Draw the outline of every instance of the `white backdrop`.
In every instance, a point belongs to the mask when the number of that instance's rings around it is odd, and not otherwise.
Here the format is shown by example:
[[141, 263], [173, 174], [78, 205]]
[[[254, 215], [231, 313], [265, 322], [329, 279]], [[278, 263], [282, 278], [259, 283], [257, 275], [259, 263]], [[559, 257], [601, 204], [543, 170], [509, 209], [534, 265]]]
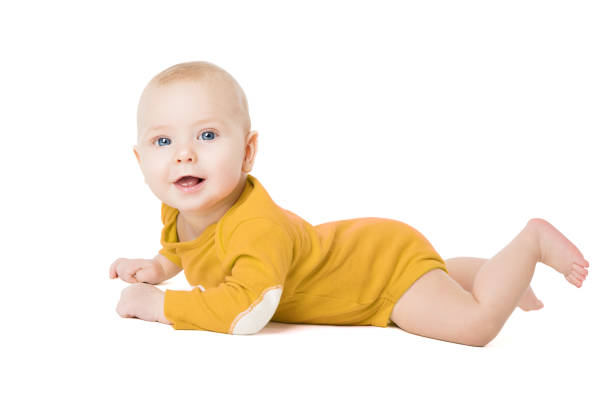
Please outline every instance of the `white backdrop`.
[[[610, 173], [612, 11], [608, 2], [583, 1], [341, 2], [151, 2], [55, 2], [2, 3], [0, 7], [2, 148], [4, 278], [2, 283], [3, 393], [26, 393], [36, 389], [93, 392], [164, 391], [285, 393], [398, 391], [405, 393], [455, 392], [578, 391], [609, 394], [606, 365], [594, 359], [610, 352], [610, 224], [612, 219]], [[166, 325], [119, 317], [114, 308], [126, 283], [108, 278], [108, 267], [117, 257], [152, 258], [160, 247], [160, 204], [144, 182], [132, 150], [136, 133], [136, 108], [140, 92], [152, 76], [172, 64], [203, 59], [223, 67], [237, 79], [248, 96], [253, 128], [259, 132], [259, 148], [253, 172], [277, 203], [315, 225], [334, 220], [366, 216], [394, 218], [414, 226], [428, 238], [444, 258], [459, 256], [491, 257], [511, 240], [531, 217], [546, 218], [579, 247], [591, 265], [582, 289], [575, 288], [553, 269], [539, 264], [531, 285], [546, 307], [528, 314], [517, 308], [495, 340], [481, 349], [411, 335], [398, 328], [324, 326], [271, 323], [255, 336], [234, 336], [202, 331], [177, 331]], [[163, 289], [189, 289], [182, 273], [159, 287]]]

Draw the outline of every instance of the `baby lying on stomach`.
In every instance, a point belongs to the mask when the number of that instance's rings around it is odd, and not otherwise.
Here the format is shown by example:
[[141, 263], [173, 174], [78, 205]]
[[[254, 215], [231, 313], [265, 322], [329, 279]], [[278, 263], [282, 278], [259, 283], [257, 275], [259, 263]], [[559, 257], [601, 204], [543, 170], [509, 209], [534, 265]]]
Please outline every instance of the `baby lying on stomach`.
[[[335, 325], [369, 325], [385, 327], [393, 323], [409, 333], [467, 345], [484, 346], [494, 338], [517, 305], [524, 310], [536, 310], [543, 306], [529, 286], [537, 261], [557, 269], [571, 284], [580, 287], [587, 274], [588, 263], [577, 248], [549, 223], [542, 219], [529, 220], [519, 234], [492, 259], [458, 258], [443, 260], [426, 238], [410, 225], [391, 219], [370, 217], [340, 220], [314, 226], [295, 214], [276, 205], [258, 179], [251, 174], [257, 150], [258, 132], [252, 131], [246, 96], [234, 78], [220, 67], [208, 62], [189, 62], [173, 66], [156, 75], [145, 88], [139, 102], [137, 116], [137, 142], [134, 152], [147, 184], [161, 202], [161, 249], [154, 259], [118, 259], [110, 266], [110, 277], [122, 279], [133, 284], [123, 290], [117, 308], [118, 315], [171, 324], [175, 329], [205, 330], [231, 334], [255, 334], [270, 321]], [[154, 286], [182, 271], [193, 288], [189, 290], [160, 290]]]

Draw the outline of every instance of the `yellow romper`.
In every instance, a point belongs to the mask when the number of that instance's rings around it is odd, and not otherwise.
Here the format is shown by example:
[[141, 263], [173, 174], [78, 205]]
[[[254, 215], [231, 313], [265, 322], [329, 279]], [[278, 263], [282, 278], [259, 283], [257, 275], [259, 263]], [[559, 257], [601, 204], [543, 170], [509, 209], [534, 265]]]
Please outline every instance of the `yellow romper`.
[[258, 332], [270, 321], [297, 323], [339, 325], [370, 325], [384, 327], [391, 323], [389, 318], [394, 304], [417, 279], [428, 271], [438, 268], [448, 273], [444, 261], [424, 236], [411, 226], [396, 220], [371, 217], [335, 221], [313, 226], [295, 214], [276, 205], [256, 178], [248, 173], [244, 190], [239, 198], [220, 220], [206, 228], [195, 240], [179, 242], [176, 227], [178, 210], [162, 203], [161, 254], [183, 269], [192, 290], [165, 290], [164, 313], [175, 329], [205, 330], [233, 334], [252, 334]]

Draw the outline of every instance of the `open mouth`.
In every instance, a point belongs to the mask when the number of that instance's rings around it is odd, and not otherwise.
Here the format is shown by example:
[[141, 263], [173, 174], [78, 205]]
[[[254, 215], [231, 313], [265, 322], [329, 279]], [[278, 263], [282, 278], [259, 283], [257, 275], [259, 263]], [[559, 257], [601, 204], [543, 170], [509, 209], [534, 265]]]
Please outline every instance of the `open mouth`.
[[198, 177], [192, 176], [184, 176], [175, 181], [175, 184], [177, 184], [185, 188], [189, 188], [199, 184], [205, 180], [203, 179]]

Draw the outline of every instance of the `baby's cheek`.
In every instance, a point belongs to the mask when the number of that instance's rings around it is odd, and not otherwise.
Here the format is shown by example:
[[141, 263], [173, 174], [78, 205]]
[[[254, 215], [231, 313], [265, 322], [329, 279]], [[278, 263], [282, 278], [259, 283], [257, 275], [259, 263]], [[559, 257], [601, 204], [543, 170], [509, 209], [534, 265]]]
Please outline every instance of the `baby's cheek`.
[[171, 175], [169, 173], [168, 167], [163, 164], [163, 161], [159, 160], [149, 164], [145, 171], [145, 176], [149, 181], [149, 183], [156, 182], [161, 182], [165, 179], [168, 183], [171, 179]]

